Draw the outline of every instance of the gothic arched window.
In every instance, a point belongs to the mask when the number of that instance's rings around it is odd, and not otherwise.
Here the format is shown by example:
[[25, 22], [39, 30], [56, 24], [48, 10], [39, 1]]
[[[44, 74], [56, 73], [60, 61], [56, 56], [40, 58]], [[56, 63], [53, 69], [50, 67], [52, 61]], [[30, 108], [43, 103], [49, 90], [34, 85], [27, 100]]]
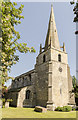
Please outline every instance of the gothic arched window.
[[59, 53], [58, 57], [58, 61], [61, 62], [61, 55]]
[[46, 57], [44, 53], [43, 58], [43, 62], [47, 61], [46, 60]]
[[26, 93], [26, 99], [30, 99], [30, 90], [27, 90]]

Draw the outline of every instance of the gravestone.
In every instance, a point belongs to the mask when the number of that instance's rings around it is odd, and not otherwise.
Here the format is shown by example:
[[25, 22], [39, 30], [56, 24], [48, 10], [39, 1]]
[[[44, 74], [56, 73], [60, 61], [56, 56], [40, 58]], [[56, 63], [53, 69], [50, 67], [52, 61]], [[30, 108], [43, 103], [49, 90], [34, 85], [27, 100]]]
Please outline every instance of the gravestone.
[[36, 106], [34, 110], [34, 111], [39, 112], [43, 112], [41, 113], [47, 112], [47, 108], [42, 107], [40, 106]]

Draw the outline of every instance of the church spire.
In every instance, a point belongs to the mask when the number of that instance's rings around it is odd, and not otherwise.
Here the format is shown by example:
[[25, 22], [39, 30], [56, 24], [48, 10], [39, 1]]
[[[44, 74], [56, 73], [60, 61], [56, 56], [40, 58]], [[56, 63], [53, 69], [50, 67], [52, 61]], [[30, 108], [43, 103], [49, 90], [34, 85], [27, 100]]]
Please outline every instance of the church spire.
[[[45, 44], [45, 50], [48, 49], [49, 46], [54, 47], [57, 49], [61, 49], [60, 48], [58, 37], [56, 26], [55, 21], [53, 9], [53, 5], [51, 5], [51, 10], [49, 22], [48, 30]], [[50, 44], [51, 44], [51, 45], [50, 46]]]

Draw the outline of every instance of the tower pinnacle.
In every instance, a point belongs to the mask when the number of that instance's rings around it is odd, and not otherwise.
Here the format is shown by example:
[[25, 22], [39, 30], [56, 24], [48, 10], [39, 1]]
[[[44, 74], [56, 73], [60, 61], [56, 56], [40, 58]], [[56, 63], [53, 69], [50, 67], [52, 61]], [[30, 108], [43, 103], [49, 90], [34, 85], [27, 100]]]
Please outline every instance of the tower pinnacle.
[[51, 5], [51, 10], [49, 22], [47, 35], [45, 45], [45, 49], [49, 48], [47, 47], [50, 46], [50, 42], [51, 44], [51, 46], [57, 48], [55, 49], [60, 49], [60, 47], [58, 37], [56, 26], [55, 21], [53, 9], [53, 5]]

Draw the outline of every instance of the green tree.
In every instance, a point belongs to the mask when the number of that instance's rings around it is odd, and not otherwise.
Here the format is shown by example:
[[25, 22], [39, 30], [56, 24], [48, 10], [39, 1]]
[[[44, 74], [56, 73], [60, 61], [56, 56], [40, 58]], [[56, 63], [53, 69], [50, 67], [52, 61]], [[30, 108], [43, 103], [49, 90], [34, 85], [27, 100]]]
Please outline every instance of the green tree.
[[[77, 24], [78, 20], [78, 0], [75, 2], [75, 0], [74, 0], [70, 2], [72, 6], [74, 4], [75, 5], [73, 11], [75, 15], [73, 22], [76, 22]], [[75, 34], [78, 34], [78, 31], [76, 30]]]
[[73, 91], [75, 95], [76, 106], [77, 104], [78, 106], [78, 88], [77, 81], [75, 76], [73, 76], [72, 79], [73, 86], [74, 90]]
[[72, 80], [73, 88], [76, 88], [76, 77], [74, 76], [73, 75]]
[[[72, 6], [74, 3], [74, 7], [73, 11], [75, 15], [73, 22], [78, 23], [78, 0], [76, 1], [74, 0], [70, 2]], [[75, 95], [76, 105], [78, 105], [78, 84], [75, 82], [77, 81], [75, 77], [74, 75], [72, 81], [73, 79], [72, 83], [73, 82], [74, 91]], [[78, 30], [76, 30], [75, 34], [78, 34]]]
[[8, 76], [8, 72], [12, 71], [11, 70], [11, 66], [12, 66], [18, 62], [19, 60], [19, 56], [15, 53], [18, 51], [22, 53], [27, 53], [28, 51], [31, 52], [35, 52], [35, 50], [32, 46], [31, 48], [27, 47], [27, 44], [25, 43], [20, 43], [20, 36], [19, 31], [18, 33], [15, 29], [15, 25], [21, 24], [21, 19], [25, 17], [21, 15], [23, 10], [24, 5], [20, 4], [22, 5], [18, 8], [16, 8], [17, 4], [18, 3], [12, 2], [14, 3], [10, 2], [1, 2], [0, 7], [0, 17], [1, 15], [0, 19], [1, 17], [0, 22], [0, 32], [1, 30], [0, 34], [1, 32], [0, 37], [0, 48], [2, 45], [2, 49], [0, 49], [0, 58], [1, 62], [0, 66], [1, 74], [0, 72], [1, 78], [1, 83], [3, 86], [5, 82], [9, 79], [13, 79], [12, 77]]

